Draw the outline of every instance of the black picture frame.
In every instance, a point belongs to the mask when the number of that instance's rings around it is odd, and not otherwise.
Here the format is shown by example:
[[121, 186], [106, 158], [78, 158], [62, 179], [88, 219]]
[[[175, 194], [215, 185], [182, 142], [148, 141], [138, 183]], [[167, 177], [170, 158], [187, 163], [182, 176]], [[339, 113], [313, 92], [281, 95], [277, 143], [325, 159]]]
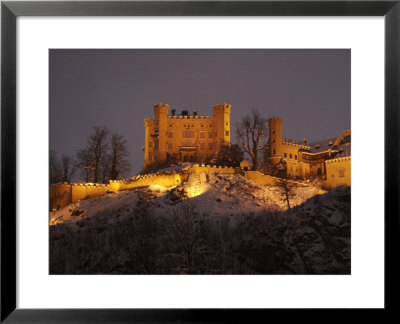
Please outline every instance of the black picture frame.
[[[275, 310], [231, 310], [223, 309], [205, 310], [183, 309], [22, 309], [16, 308], [16, 162], [16, 44], [17, 39], [16, 20], [18, 16], [385, 16], [385, 22], [385, 259], [385, 309], [373, 313], [380, 317], [382, 312], [395, 311], [399, 282], [397, 270], [394, 264], [398, 256], [400, 222], [399, 165], [400, 148], [399, 144], [400, 112], [400, 0], [384, 1], [281, 1], [267, 0], [263, 1], [105, 1], [98, 2], [73, 1], [1, 1], [1, 243], [1, 322], [10, 323], [80, 323], [99, 322], [103, 323], [154, 322], [244, 322], [253, 322]], [[296, 310], [298, 316], [310, 316], [309, 311]], [[368, 317], [375, 316], [368, 312]]]

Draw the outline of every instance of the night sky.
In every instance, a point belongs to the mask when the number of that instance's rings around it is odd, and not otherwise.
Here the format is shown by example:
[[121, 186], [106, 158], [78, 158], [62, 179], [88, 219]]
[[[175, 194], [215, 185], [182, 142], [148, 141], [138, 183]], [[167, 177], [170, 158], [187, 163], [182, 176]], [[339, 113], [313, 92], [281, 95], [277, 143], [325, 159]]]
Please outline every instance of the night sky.
[[[198, 109], [199, 115], [212, 116], [212, 107], [217, 103], [227, 102], [232, 105], [231, 122], [232, 126], [253, 109], [258, 109], [265, 118], [279, 116], [283, 118], [283, 136], [299, 140], [306, 138], [311, 142], [340, 135], [343, 129], [350, 129], [351, 80], [350, 75], [351, 50], [50, 50], [50, 148], [61, 154], [76, 156], [76, 152], [85, 145], [94, 126], [104, 126], [126, 137], [129, 147], [132, 176], [143, 168], [144, 118], [153, 117], [153, 105], [159, 102], [168, 104], [177, 111]], [[232, 129], [232, 143], [236, 142], [234, 126]]]

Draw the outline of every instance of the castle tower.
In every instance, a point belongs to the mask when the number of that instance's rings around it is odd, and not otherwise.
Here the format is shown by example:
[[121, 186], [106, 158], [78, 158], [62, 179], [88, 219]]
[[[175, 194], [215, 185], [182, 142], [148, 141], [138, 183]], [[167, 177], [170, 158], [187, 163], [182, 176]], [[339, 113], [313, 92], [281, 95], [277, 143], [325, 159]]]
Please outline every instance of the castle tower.
[[143, 147], [144, 155], [144, 166], [146, 167], [151, 164], [150, 152], [149, 145], [149, 141], [151, 129], [151, 118], [146, 118], [145, 121], [145, 142]]
[[269, 130], [268, 147], [268, 157], [270, 162], [274, 165], [278, 163], [283, 155], [282, 134], [282, 118], [277, 117], [273, 117], [268, 119]]
[[166, 146], [167, 136], [167, 119], [168, 115], [169, 105], [167, 104], [157, 103], [159, 104], [154, 105], [154, 133], [150, 136], [153, 136], [154, 140], [154, 159], [160, 163], [166, 162], [167, 158], [167, 150]]
[[217, 132], [217, 144], [226, 145], [230, 145], [230, 121], [231, 105], [225, 103], [221, 104], [214, 105], [213, 112], [213, 117], [215, 128]]

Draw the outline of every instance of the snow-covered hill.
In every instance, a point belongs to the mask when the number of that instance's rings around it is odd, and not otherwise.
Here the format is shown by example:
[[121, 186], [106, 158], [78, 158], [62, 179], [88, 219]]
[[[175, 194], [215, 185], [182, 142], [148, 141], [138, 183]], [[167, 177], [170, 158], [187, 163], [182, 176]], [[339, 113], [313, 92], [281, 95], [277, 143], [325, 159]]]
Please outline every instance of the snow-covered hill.
[[[94, 217], [99, 214], [104, 215], [110, 214], [108, 219], [112, 222], [117, 211], [122, 215], [129, 214], [139, 201], [145, 200], [147, 205], [157, 213], [166, 213], [174, 208], [173, 206], [187, 200], [196, 205], [202, 213], [215, 216], [254, 213], [265, 211], [273, 212], [287, 210], [287, 204], [280, 189], [276, 187], [261, 186], [246, 179], [242, 175], [232, 174], [219, 174], [211, 177], [202, 183], [194, 183], [192, 187], [185, 183], [180, 186], [169, 189], [156, 185], [129, 191], [111, 193], [101, 197], [83, 200], [69, 205], [57, 211], [50, 212], [50, 225], [65, 222], [74, 222], [82, 220], [88, 217]], [[293, 187], [294, 195], [290, 202], [291, 206], [296, 206], [303, 203], [308, 199], [314, 196], [326, 192], [316, 187], [311, 186], [307, 187]]]
[[50, 273], [271, 273], [350, 273], [350, 188], [338, 188], [327, 193], [316, 187], [295, 187], [290, 202], [292, 209], [287, 212], [287, 204], [280, 188], [260, 186], [239, 175], [220, 174], [211, 176], [206, 179], [194, 178], [180, 186], [169, 189], [155, 185], [130, 191], [111, 193], [101, 197], [83, 200], [50, 213], [50, 237]]

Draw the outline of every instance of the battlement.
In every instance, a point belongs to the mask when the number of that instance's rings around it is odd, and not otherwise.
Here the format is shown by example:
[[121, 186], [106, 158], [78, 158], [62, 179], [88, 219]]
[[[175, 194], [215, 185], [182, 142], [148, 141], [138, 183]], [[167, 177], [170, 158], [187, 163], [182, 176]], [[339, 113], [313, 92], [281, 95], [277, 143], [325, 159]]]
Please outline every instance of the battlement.
[[325, 163], [328, 164], [342, 163], [351, 162], [351, 157], [349, 156], [345, 157], [342, 157], [329, 160], [326, 160]]
[[177, 115], [172, 116], [168, 115], [167, 118], [170, 120], [211, 120], [212, 118], [213, 117], [205, 116], [195, 116], [191, 115], [187, 116]]
[[295, 141], [291, 141], [283, 140], [282, 143], [284, 145], [286, 145], [298, 148], [298, 149], [311, 150], [311, 147], [309, 146], [297, 143]]
[[167, 104], [159, 103], [154, 105], [154, 109], [169, 109], [169, 105]]
[[213, 108], [213, 116], [215, 117], [227, 114], [230, 115], [231, 111], [231, 105], [230, 105], [226, 103], [221, 103], [223, 104], [216, 104]]
[[[268, 175], [266, 175], [258, 171], [246, 171], [245, 174], [245, 178], [254, 182], [260, 185], [272, 186], [276, 186], [283, 180], [280, 178]], [[288, 184], [288, 185], [292, 186], [303, 187], [307, 187], [310, 185], [300, 182], [291, 180], [287, 180]]]
[[229, 110], [231, 109], [231, 105], [230, 105], [226, 103], [219, 103], [221, 104], [216, 104], [213, 108], [214, 111], [219, 110]]
[[282, 123], [282, 118], [280, 117], [272, 117], [268, 118], [268, 120], [269, 124], [271, 122], [275, 122]]

